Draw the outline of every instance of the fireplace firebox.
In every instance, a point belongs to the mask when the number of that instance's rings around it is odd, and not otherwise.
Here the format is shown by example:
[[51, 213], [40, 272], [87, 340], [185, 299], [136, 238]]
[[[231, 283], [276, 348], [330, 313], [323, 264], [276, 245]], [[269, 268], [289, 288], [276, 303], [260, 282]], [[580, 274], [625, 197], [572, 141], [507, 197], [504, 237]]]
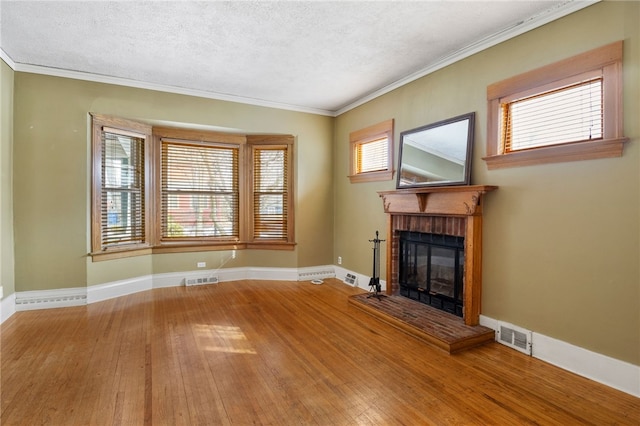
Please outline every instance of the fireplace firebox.
[[402, 231], [399, 236], [399, 294], [461, 317], [463, 316], [464, 288], [464, 237], [426, 233]]

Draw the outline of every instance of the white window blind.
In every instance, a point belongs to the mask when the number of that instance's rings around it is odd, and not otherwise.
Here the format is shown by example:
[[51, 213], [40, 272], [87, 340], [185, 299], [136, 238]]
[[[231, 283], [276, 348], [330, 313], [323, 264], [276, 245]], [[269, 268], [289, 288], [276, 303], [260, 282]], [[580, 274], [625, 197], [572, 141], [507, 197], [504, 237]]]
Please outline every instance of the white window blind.
[[145, 239], [145, 229], [144, 216], [145, 212], [144, 197], [144, 138], [118, 133], [111, 129], [102, 129], [102, 145], [101, 224], [101, 245], [103, 249], [109, 246], [121, 244], [142, 243]]
[[502, 141], [505, 152], [515, 151], [546, 146], [599, 139], [603, 139], [603, 102], [602, 79], [598, 78], [552, 91], [521, 99], [501, 105], [501, 127]]
[[239, 237], [239, 207], [238, 148], [184, 143], [163, 139], [162, 144], [161, 177], [161, 231], [163, 239], [191, 238], [196, 237]]
[[356, 164], [356, 173], [365, 173], [369, 172], [387, 170], [388, 166], [388, 138], [386, 137], [359, 144], [356, 148], [356, 154], [355, 158]]
[[288, 174], [287, 147], [255, 147], [253, 153], [254, 191], [253, 195], [254, 239], [281, 239], [286, 240], [288, 235]]

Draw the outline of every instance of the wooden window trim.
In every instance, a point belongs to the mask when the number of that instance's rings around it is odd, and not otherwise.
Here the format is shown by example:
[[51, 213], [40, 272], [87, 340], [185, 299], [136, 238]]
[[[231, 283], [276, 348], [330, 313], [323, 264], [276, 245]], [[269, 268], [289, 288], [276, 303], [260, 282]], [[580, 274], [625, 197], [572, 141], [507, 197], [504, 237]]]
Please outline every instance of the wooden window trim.
[[[350, 143], [350, 173], [348, 176], [351, 183], [356, 183], [392, 180], [394, 175], [393, 165], [394, 166], [393, 156], [394, 148], [393, 138], [394, 132], [394, 120], [390, 119], [380, 123], [352, 132], [349, 137]], [[357, 173], [355, 161], [356, 154], [356, 150], [359, 145], [379, 139], [385, 137], [388, 139], [388, 154], [387, 169], [382, 171]]]
[[[483, 157], [489, 170], [530, 165], [615, 157], [622, 155], [624, 145], [628, 140], [623, 134], [623, 110], [622, 69], [623, 41], [618, 41], [566, 59], [510, 78], [488, 86], [487, 91], [488, 110], [487, 121], [487, 156]], [[526, 151], [504, 153], [503, 149], [500, 145], [499, 129], [500, 117], [500, 100], [517, 93], [552, 85], [557, 82], [588, 73], [598, 72], [603, 76], [604, 106], [604, 130], [603, 139], [590, 141], [534, 148]]]
[[[249, 181], [247, 182], [246, 201], [248, 206], [247, 225], [249, 232], [247, 239], [248, 248], [286, 250], [293, 250], [295, 246], [294, 197], [294, 157], [293, 152], [294, 140], [294, 136], [281, 136], [247, 135], [247, 142], [248, 146], [251, 151], [250, 155], [246, 155], [246, 168], [249, 172], [244, 174]], [[254, 148], [267, 146], [286, 148], [287, 178], [287, 222], [286, 239], [272, 239], [256, 238], [254, 234], [254, 230], [252, 225], [254, 220], [253, 189], [254, 170], [253, 169], [253, 154]]]
[[[291, 251], [295, 249], [294, 194], [294, 135], [245, 135], [166, 127], [156, 127], [126, 119], [100, 114], [91, 113], [92, 123], [92, 145], [91, 238], [92, 248], [89, 254], [93, 261], [104, 261], [152, 254], [251, 249], [274, 250], [287, 250]], [[239, 146], [240, 152], [239, 163], [241, 168], [238, 176], [240, 188], [240, 226], [238, 238], [188, 238], [162, 242], [161, 235], [161, 138], [210, 143]], [[145, 230], [146, 240], [144, 244], [131, 244], [100, 250], [100, 246], [101, 180], [101, 135], [102, 127], [108, 127], [139, 135], [145, 135], [145, 197], [146, 211]], [[250, 170], [247, 166], [252, 160], [249, 150], [251, 146], [287, 146], [288, 176], [288, 197], [287, 236], [286, 240], [253, 240], [251, 235], [252, 229], [252, 213], [250, 202], [252, 192]]]
[[145, 185], [147, 189], [144, 194], [145, 210], [144, 224], [145, 241], [141, 243], [135, 243], [102, 247], [102, 219], [101, 215], [102, 209], [102, 138], [103, 128], [108, 128], [115, 131], [119, 131], [124, 135], [144, 138], [144, 149], [145, 153], [144, 164], [145, 169], [148, 170], [149, 151], [151, 147], [151, 126], [130, 120], [98, 114], [90, 114], [92, 121], [92, 172], [91, 195], [91, 255], [95, 257], [123, 257], [124, 253], [144, 251], [150, 249], [150, 243], [153, 239], [153, 231], [149, 224], [148, 218], [150, 214], [151, 200], [148, 189], [152, 184], [147, 173], [145, 173]]

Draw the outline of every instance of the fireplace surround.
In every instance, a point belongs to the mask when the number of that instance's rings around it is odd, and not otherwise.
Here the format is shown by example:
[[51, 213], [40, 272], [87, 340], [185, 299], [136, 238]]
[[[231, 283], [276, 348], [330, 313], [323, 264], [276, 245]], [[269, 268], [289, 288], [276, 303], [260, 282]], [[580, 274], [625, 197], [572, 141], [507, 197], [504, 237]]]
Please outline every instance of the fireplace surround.
[[498, 187], [485, 185], [467, 185], [403, 189], [379, 192], [387, 218], [387, 234], [390, 241], [390, 248], [387, 252], [387, 295], [400, 295], [402, 290], [400, 284], [400, 264], [401, 236], [409, 234], [428, 234], [443, 239], [457, 239], [463, 241], [460, 259], [463, 265], [461, 306], [453, 308], [460, 311], [466, 325], [478, 325], [479, 321], [482, 283], [482, 211], [484, 195]]

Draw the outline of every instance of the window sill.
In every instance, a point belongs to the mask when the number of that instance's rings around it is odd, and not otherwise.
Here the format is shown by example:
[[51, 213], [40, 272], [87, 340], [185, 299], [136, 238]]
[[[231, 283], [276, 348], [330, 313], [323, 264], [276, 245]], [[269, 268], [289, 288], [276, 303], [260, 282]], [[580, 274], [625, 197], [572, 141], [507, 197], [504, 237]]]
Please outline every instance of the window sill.
[[526, 151], [514, 152], [498, 155], [483, 157], [489, 170], [552, 163], [576, 161], [616, 157], [621, 157], [623, 151], [624, 143], [628, 142], [629, 138], [617, 138], [594, 141], [581, 142], [570, 144], [553, 146], [538, 148]]
[[228, 242], [217, 244], [173, 244], [168, 244], [160, 246], [130, 249], [113, 250], [102, 252], [89, 254], [92, 258], [93, 262], [105, 261], [146, 255], [155, 254], [198, 252], [228, 250], [258, 249], [267, 250], [287, 250], [291, 251], [295, 249], [296, 243], [292, 242], [270, 241], [243, 243]]
[[367, 182], [392, 180], [394, 171], [390, 170], [375, 172], [371, 172], [363, 173], [355, 175], [349, 175], [350, 182], [353, 183]]

